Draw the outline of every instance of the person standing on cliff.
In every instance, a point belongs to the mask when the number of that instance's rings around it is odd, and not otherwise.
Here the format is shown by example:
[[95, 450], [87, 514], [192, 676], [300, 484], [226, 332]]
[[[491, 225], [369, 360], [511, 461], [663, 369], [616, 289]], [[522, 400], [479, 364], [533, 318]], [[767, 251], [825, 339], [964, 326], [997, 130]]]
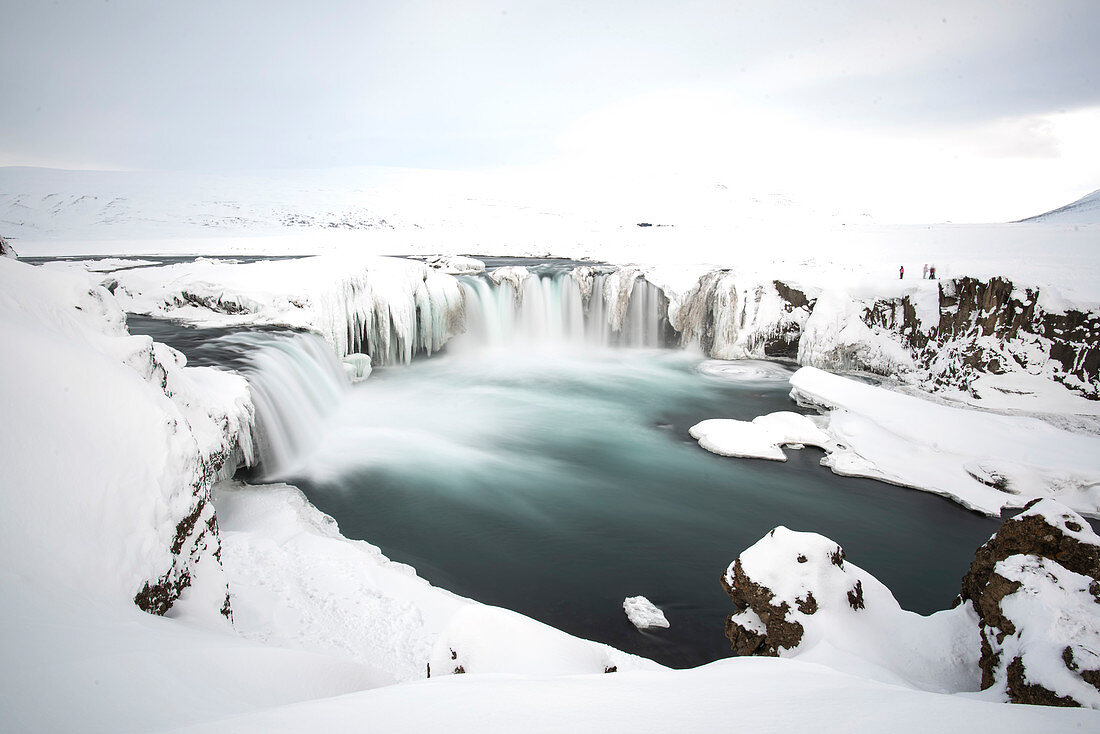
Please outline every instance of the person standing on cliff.
[[904, 277], [904, 267], [902, 264], [899, 269], [899, 279], [903, 279]]
[[929, 269], [929, 278], [934, 280], [935, 278], [936, 280], [936, 269], [934, 265], [931, 265]]
[[922, 279], [927, 279], [929, 274], [929, 267], [928, 263], [923, 265], [922, 274]]

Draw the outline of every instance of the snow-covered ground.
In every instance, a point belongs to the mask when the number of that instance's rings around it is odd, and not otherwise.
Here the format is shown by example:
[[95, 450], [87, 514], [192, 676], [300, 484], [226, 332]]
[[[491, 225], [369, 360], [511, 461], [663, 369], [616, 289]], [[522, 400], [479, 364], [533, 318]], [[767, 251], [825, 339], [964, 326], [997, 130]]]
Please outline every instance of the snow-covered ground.
[[942, 404], [835, 375], [810, 367], [803, 367], [791, 379], [794, 395], [799, 401], [828, 409], [826, 464], [839, 474], [870, 477], [941, 494], [975, 510], [999, 517], [1002, 508], [1020, 507], [1036, 497], [1052, 497], [1084, 514], [1100, 515], [1100, 436], [1073, 433], [1036, 418], [974, 410]]
[[[396, 176], [387, 196], [393, 212], [314, 183], [286, 190], [282, 204], [240, 203], [248, 181], [228, 180], [219, 194], [206, 178], [180, 190], [133, 175], [127, 197], [103, 173], [65, 176], [8, 169], [0, 179], [0, 230], [22, 254], [204, 254], [333, 252], [333, 257], [251, 265], [218, 263], [113, 271], [114, 297], [84, 268], [35, 268], [0, 257], [0, 326], [5, 344], [0, 363], [0, 549], [7, 561], [0, 575], [0, 626], [9, 632], [0, 688], [0, 709], [10, 726], [25, 731], [223, 731], [378, 730], [660, 731], [738, 726], [829, 731], [965, 729], [977, 731], [1090, 730], [1100, 726], [1098, 712], [1005, 705], [933, 680], [858, 667], [848, 650], [818, 644], [813, 660], [732, 659], [688, 671], [673, 671], [431, 587], [366, 543], [349, 542], [292, 487], [211, 486], [223, 463], [251, 455], [246, 432], [251, 407], [240, 377], [187, 365], [180, 354], [125, 331], [121, 306], [198, 321], [215, 312], [217, 323], [276, 323], [315, 330], [340, 353], [351, 351], [345, 320], [375, 318], [382, 302], [389, 320], [433, 349], [447, 337], [447, 320], [415, 329], [417, 307], [454, 303], [445, 276], [422, 265], [373, 259], [380, 254], [551, 254], [646, 266], [653, 281], [681, 294], [716, 264], [755, 276], [875, 296], [932, 293], [931, 281], [897, 280], [897, 266], [935, 262], [941, 275], [1004, 276], [1043, 287], [1074, 305], [1100, 303], [1100, 253], [1097, 223], [891, 227], [806, 218], [780, 227], [754, 216], [730, 228], [730, 216], [692, 219], [690, 206], [641, 217], [637, 208], [620, 207], [611, 221], [591, 213], [580, 218], [487, 196], [471, 205], [436, 206], [454, 193], [445, 180], [416, 203], [423, 179]], [[866, 394], [835, 377], [803, 371], [794, 383], [802, 394], [834, 408], [827, 425], [834, 457], [889, 480], [949, 493], [986, 511], [1017, 498], [994, 488], [962, 492], [955, 482], [975, 476], [1030, 492], [1039, 480], [1063, 482], [1063, 501], [1095, 504], [1095, 438], [942, 406], [894, 392]], [[160, 580], [179, 592], [167, 619], [142, 613], [132, 601], [146, 583]], [[227, 587], [234, 626], [221, 615]], [[638, 220], [675, 226], [638, 228]]]

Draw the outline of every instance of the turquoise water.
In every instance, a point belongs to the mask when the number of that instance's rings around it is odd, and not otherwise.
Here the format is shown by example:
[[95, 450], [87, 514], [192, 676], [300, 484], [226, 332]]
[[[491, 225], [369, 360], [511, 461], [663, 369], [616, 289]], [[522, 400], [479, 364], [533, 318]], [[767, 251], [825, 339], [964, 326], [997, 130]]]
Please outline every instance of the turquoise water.
[[[717, 580], [735, 556], [776, 525], [824, 534], [844, 546], [850, 560], [885, 581], [905, 608], [927, 613], [949, 606], [976, 548], [995, 531], [998, 522], [967, 511], [939, 497], [872, 481], [838, 477], [817, 464], [823, 454], [815, 449], [789, 450], [787, 463], [725, 458], [706, 453], [687, 434], [698, 420], [720, 417], [747, 419], [776, 410], [798, 410], [788, 396], [790, 369], [773, 363], [712, 363], [679, 351], [510, 351], [444, 354], [403, 368], [381, 371], [354, 388], [322, 427], [317, 449], [285, 479], [301, 487], [316, 506], [336, 518], [345, 536], [369, 540], [393, 559], [411, 564], [432, 583], [484, 602], [514, 609], [572, 633], [678, 666], [698, 665], [730, 654], [722, 630], [731, 606]], [[671, 628], [643, 633], [629, 624], [621, 608], [624, 597], [643, 594], [666, 612]]]

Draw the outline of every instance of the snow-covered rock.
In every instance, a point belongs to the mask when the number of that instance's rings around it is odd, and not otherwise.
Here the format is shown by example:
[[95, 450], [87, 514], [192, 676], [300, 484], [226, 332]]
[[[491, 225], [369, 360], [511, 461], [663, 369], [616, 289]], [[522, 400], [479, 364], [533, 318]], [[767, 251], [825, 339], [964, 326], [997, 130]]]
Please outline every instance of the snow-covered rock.
[[0, 257], [4, 257], [17, 258], [18, 256], [13, 246], [4, 238], [0, 236]]
[[707, 419], [689, 428], [690, 435], [699, 441], [701, 447], [713, 453], [725, 456], [787, 461], [781, 446], [799, 447], [809, 445], [825, 448], [831, 444], [829, 436], [817, 426], [810, 417], [787, 411], [782, 411], [758, 417], [749, 422], [731, 419]]
[[976, 618], [969, 604], [925, 617], [902, 609], [886, 586], [848, 560], [838, 544], [818, 534], [792, 531], [782, 526], [775, 528], [731, 563], [720, 581], [737, 610], [727, 618], [726, 632], [735, 654], [792, 657], [818, 663], [866, 677], [937, 691], [965, 691], [978, 689], [978, 640]]
[[472, 274], [483, 272], [485, 268], [484, 262], [468, 256], [452, 255], [442, 255], [429, 258], [426, 261], [429, 266], [451, 275]]
[[[714, 270], [705, 274], [683, 295], [670, 299], [669, 316], [672, 325], [681, 335], [681, 342], [686, 345], [696, 345], [708, 356], [724, 359], [775, 357], [791, 357], [797, 353], [798, 337], [811, 312], [811, 303], [800, 290], [773, 282], [760, 282], [751, 277], [739, 277], [733, 270]], [[776, 285], [783, 287], [786, 298], [781, 295]]]
[[488, 272], [488, 277], [496, 284], [508, 283], [514, 289], [517, 294], [522, 292], [522, 283], [532, 275], [527, 268], [522, 266], [503, 266]]
[[982, 687], [993, 689], [1012, 702], [1057, 705], [1082, 705], [1100, 708], [1100, 539], [1083, 518], [1054, 500], [1044, 499], [1031, 502], [1022, 513], [1005, 521], [995, 535], [978, 550], [962, 585], [961, 600], [972, 603], [980, 616]]
[[1055, 561], [1032, 555], [1017, 554], [997, 563], [982, 598], [983, 683], [991, 677], [990, 686], [1015, 703], [1100, 708], [1100, 585], [1100, 580], [1070, 571]]
[[655, 628], [668, 628], [670, 625], [663, 611], [657, 607], [644, 596], [627, 597], [623, 603], [624, 610], [631, 623], [640, 630]]

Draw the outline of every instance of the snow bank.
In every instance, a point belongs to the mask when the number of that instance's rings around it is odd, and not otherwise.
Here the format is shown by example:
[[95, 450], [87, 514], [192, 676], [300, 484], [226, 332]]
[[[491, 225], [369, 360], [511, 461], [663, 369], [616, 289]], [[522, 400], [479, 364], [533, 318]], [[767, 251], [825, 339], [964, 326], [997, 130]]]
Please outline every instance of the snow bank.
[[374, 690], [195, 725], [179, 730], [191, 734], [226, 732], [237, 734], [316, 731], [338, 734], [362, 731], [367, 721], [372, 732], [436, 731], [444, 721], [447, 731], [459, 734], [493, 731], [555, 734], [563, 731], [640, 732], [698, 732], [727, 730], [732, 726], [748, 731], [845, 733], [860, 731], [890, 731], [898, 734], [952, 731], [964, 726], [968, 732], [998, 734], [1009, 732], [1089, 730], [1100, 723], [1100, 715], [1089, 710], [1009, 706], [957, 696], [946, 696], [872, 682], [799, 661], [754, 658], [722, 661], [691, 670], [568, 677], [554, 679], [502, 676], [455, 676]]
[[556, 629], [509, 610], [473, 603], [459, 610], [440, 634], [435, 644], [430, 661], [431, 676], [462, 674], [497, 674], [551, 676], [597, 674], [631, 670], [659, 670], [663, 667], [645, 659], [623, 653], [609, 646], [570, 636]]
[[670, 625], [662, 610], [657, 607], [644, 596], [627, 597], [623, 603], [624, 610], [628, 618], [634, 626], [640, 630], [652, 628], [668, 628]]
[[254, 486], [225, 482], [217, 486], [214, 499], [222, 529], [223, 563], [230, 580], [236, 627], [242, 635], [257, 641], [319, 653], [340, 655], [383, 672], [394, 682], [425, 678], [430, 663], [432, 677], [453, 673], [458, 666], [468, 673], [514, 673], [549, 675], [601, 672], [610, 667], [621, 669], [660, 669], [655, 663], [626, 654], [602, 644], [582, 640], [508, 610], [485, 606], [429, 585], [408, 566], [388, 560], [375, 545], [343, 538], [335, 521], [312, 507], [298, 489], [285, 485]]
[[182, 321], [200, 326], [279, 325], [319, 333], [340, 357], [366, 348], [376, 365], [409, 362], [415, 352], [431, 354], [464, 328], [464, 298], [456, 279], [418, 262], [393, 258], [336, 255], [242, 263], [203, 259], [190, 263], [113, 271], [109, 274], [115, 294], [126, 311]]
[[111, 603], [137, 603], [151, 611], [165, 613], [182, 595], [196, 609], [218, 612], [226, 602], [226, 587], [218, 561], [217, 526], [208, 500], [210, 484], [224, 465], [232, 471], [238, 458], [251, 459], [248, 427], [253, 415], [246, 384], [242, 377], [206, 368], [188, 368], [181, 354], [146, 337], [127, 335], [124, 315], [109, 294], [82, 275], [51, 272], [5, 258], [0, 261], [0, 320], [5, 342], [0, 398], [0, 456], [0, 487], [0, 546], [13, 572], [52, 579], [59, 585]]
[[725, 456], [786, 461], [786, 456], [780, 447], [785, 445], [797, 448], [808, 445], [825, 448], [831, 445], [830, 437], [820, 429], [809, 416], [783, 411], [755, 418], [751, 422], [729, 419], [709, 419], [696, 424], [689, 429], [689, 435], [698, 440], [701, 447], [713, 453]]
[[826, 431], [833, 442], [823, 463], [841, 475], [864, 476], [947, 496], [972, 509], [997, 517], [1002, 508], [1020, 507], [1035, 497], [1052, 497], [1080, 512], [1100, 515], [1100, 436], [1072, 433], [1035, 418], [997, 414], [949, 406], [805, 367], [791, 377], [792, 394], [798, 401], [829, 409]]

